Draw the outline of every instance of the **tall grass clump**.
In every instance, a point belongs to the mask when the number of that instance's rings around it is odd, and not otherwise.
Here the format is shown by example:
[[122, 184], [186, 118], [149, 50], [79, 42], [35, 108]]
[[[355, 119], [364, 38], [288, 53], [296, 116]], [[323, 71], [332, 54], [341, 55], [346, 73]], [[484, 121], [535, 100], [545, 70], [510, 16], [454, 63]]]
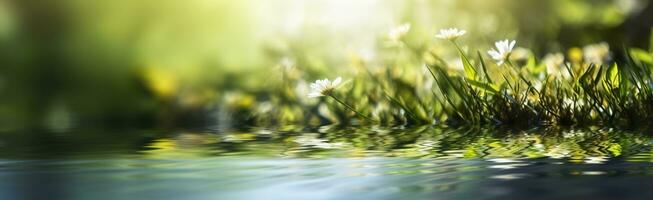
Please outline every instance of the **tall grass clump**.
[[[500, 125], [522, 127], [558, 125], [568, 126], [579, 125], [637, 126], [653, 120], [653, 84], [651, 68], [653, 57], [650, 50], [625, 47], [615, 54], [606, 43], [591, 44], [582, 48], [570, 48], [566, 54], [553, 52], [539, 60], [532, 51], [518, 45], [517, 40], [498, 40], [490, 50], [474, 50], [460, 41], [462, 36], [469, 36], [466, 31], [454, 28], [444, 29], [434, 36], [438, 40], [408, 40], [406, 36], [410, 33], [410, 25], [406, 24], [393, 29], [382, 40], [377, 60], [362, 59], [358, 54], [351, 57], [349, 72], [343, 73], [332, 72], [317, 74], [311, 72], [310, 63], [297, 63], [290, 76], [288, 70], [284, 70], [279, 90], [284, 92], [270, 92], [271, 99], [287, 99], [283, 101], [266, 102], [269, 107], [286, 109], [282, 112], [253, 112], [256, 119], [278, 119], [282, 116], [301, 116], [301, 123], [315, 124], [334, 123], [382, 124], [386, 125], [446, 123], [452, 125]], [[344, 76], [333, 81], [320, 79], [324, 76]], [[292, 121], [274, 120], [279, 123], [297, 123]], [[456, 54], [447, 56], [447, 51]]]

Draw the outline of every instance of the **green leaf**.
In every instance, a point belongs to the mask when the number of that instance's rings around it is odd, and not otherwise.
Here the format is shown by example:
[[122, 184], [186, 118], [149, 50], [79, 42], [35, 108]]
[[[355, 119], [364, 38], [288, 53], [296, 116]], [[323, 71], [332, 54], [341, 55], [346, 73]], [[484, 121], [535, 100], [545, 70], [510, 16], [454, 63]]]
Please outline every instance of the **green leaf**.
[[633, 58], [645, 63], [649, 64], [653, 64], [653, 55], [650, 53], [642, 49], [636, 48], [631, 48], [629, 49], [631, 56], [632, 54]]
[[620, 82], [619, 77], [619, 72], [617, 64], [616, 63], [614, 64], [608, 68], [608, 73], [606, 73], [607, 79], [608, 82], [614, 87], [618, 87]]
[[534, 54], [529, 52], [529, 56], [526, 64], [526, 68], [530, 73], [532, 75], [536, 75], [542, 73], [544, 73], [546, 68], [545, 65], [537, 65], [537, 63], [536, 58]]
[[587, 82], [589, 79], [594, 73], [596, 66], [597, 65], [591, 64], [590, 65], [580, 76], [578, 80], [578, 82], [582, 84]]
[[497, 88], [496, 88], [492, 85], [487, 83], [483, 83], [478, 81], [467, 79], [467, 82], [471, 85], [477, 88], [483, 89], [484, 91], [492, 94], [496, 94], [499, 93]]
[[476, 70], [460, 47], [455, 43], [454, 44], [459, 52], [461, 59], [463, 63], [466, 78], [470, 79], [477, 80], [477, 72]]
[[487, 71], [487, 65], [486, 67], [485, 62], [480, 52], [481, 51], [477, 51], [478, 56], [479, 60], [480, 63], [484, 74], [487, 82], [491, 84], [493, 83], [492, 79], [490, 77]]

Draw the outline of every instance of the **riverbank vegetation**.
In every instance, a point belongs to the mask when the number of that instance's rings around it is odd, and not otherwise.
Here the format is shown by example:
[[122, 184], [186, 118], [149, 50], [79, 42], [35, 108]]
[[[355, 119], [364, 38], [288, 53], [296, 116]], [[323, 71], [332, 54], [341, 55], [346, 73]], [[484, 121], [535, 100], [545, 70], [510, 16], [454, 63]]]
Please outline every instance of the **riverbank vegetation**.
[[[516, 45], [516, 40], [504, 40], [496, 42], [494, 50], [473, 50], [456, 40], [465, 34], [464, 30], [446, 29], [436, 36], [444, 42], [435, 41], [421, 50], [402, 42], [402, 36], [409, 32], [410, 25], [406, 24], [389, 31], [386, 42], [395, 43], [391, 50], [395, 53], [384, 62], [368, 61], [356, 58], [349, 64], [357, 70], [340, 86], [340, 77], [332, 83], [328, 80], [319, 80], [312, 84], [309, 92], [305, 89], [302, 68], [285, 59], [279, 71], [283, 84], [277, 87], [279, 96], [274, 98], [265, 109], [252, 115], [258, 122], [267, 123], [302, 121], [299, 123], [319, 123], [330, 122], [349, 123], [414, 124], [446, 123], [452, 125], [507, 125], [524, 127], [550, 125], [599, 125], [632, 126], [641, 125], [653, 119], [653, 99], [651, 73], [653, 54], [648, 50], [624, 47], [614, 52], [607, 43], [590, 44], [582, 48], [570, 48], [565, 53], [552, 52], [541, 58], [536, 57], [529, 48]], [[430, 50], [437, 46], [450, 46], [450, 51], [458, 53], [458, 57], [450, 62], [437, 53]], [[306, 99], [311, 97], [323, 97], [316, 99]]]

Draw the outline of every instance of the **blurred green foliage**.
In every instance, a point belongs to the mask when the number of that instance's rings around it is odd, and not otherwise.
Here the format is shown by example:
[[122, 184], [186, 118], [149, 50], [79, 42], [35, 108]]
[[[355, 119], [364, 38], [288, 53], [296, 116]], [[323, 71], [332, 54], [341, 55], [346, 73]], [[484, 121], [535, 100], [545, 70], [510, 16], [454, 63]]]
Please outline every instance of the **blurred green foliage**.
[[[271, 2], [226, 0], [153, 1], [105, 0], [95, 1], [73, 0], [0, 0], [0, 125], [1, 129], [36, 127], [64, 128], [105, 124], [112, 126], [169, 126], [215, 124], [237, 124], [318, 123], [343, 121], [353, 114], [334, 104], [305, 98], [302, 91], [309, 81], [324, 77], [356, 77], [346, 84], [345, 101], [387, 122], [432, 122], [436, 114], [448, 108], [440, 106], [429, 88], [415, 89], [417, 85], [433, 85], [430, 74], [421, 66], [435, 58], [453, 62], [459, 57], [446, 43], [433, 40], [433, 36], [440, 28], [455, 27], [466, 29], [471, 36], [460, 39], [469, 55], [475, 55], [475, 50], [488, 49], [494, 40], [506, 38], [518, 39], [518, 46], [528, 48], [536, 59], [550, 52], [566, 52], [571, 49], [606, 40], [619, 56], [621, 46], [637, 47], [648, 53], [653, 5], [643, 0], [503, 0], [495, 1], [475, 0], [345, 1], [316, 1], [284, 0]], [[386, 32], [401, 23], [410, 23], [412, 28], [400, 43], [388, 43]]]

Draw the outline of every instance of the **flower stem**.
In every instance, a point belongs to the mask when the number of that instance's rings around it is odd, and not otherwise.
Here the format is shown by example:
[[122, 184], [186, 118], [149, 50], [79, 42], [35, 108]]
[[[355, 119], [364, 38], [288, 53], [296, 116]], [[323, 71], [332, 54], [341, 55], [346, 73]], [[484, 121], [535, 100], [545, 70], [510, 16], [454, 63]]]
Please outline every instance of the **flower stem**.
[[332, 94], [327, 95], [331, 97], [339, 103], [343, 105], [347, 108], [355, 113], [360, 116], [366, 119], [371, 121], [375, 122], [377, 121], [357, 111], [351, 106], [344, 102], [339, 99]]
[[464, 53], [462, 49], [455, 41], [456, 40], [450, 40], [451, 42], [456, 48], [459, 54], [462, 56]]
[[505, 60], [505, 64], [506, 62], [509, 66], [510, 67], [514, 69], [515, 68], [516, 68], [514, 64], [513, 66], [513, 64], [509, 58], [510, 56], [510, 55], [509, 53], [506, 59]]

